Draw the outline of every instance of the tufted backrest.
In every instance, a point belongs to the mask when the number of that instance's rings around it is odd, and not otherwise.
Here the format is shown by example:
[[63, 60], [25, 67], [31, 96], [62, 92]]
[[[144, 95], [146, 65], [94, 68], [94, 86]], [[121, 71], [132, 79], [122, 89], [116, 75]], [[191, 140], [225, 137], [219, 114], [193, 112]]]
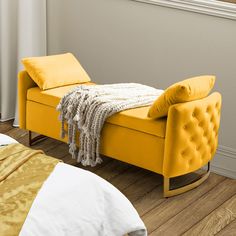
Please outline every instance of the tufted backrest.
[[218, 131], [220, 123], [221, 99], [221, 95], [216, 92], [205, 98], [189, 102], [176, 104], [170, 107], [168, 113], [164, 156], [163, 169], [163, 175], [170, 178], [192, 172], [200, 168], [209, 162], [215, 154], [218, 143]]

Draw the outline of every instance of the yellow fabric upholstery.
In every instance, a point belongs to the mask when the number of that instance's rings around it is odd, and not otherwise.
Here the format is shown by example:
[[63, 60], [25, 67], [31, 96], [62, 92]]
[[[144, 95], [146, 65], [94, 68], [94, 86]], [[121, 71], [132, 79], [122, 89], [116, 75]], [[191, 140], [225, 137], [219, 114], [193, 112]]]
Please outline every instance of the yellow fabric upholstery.
[[[111, 124], [106, 122], [103, 129], [101, 143], [101, 154], [138, 166], [140, 166], [144, 168], [158, 173], [162, 173], [164, 150], [164, 138], [159, 137], [142, 132], [117, 125]], [[46, 105], [31, 101], [27, 101], [27, 117], [26, 115], [27, 124], [26, 129], [60, 140], [67, 143], [67, 138], [62, 140], [60, 137], [60, 129], [61, 125], [58, 119], [59, 114], [54, 107], [46, 106]]]
[[[148, 107], [139, 108], [127, 110], [114, 115], [107, 120], [103, 129], [101, 141], [101, 153], [119, 160], [150, 170], [168, 177], [174, 177], [188, 173], [200, 168], [213, 158], [217, 146], [218, 138], [218, 131], [220, 119], [221, 97], [219, 93], [214, 93], [211, 95], [199, 100], [181, 103], [170, 106], [167, 118], [157, 119], [151, 119], [147, 117]], [[59, 113], [55, 108], [62, 96], [75, 85], [42, 91], [32, 83], [27, 74], [24, 72], [19, 75], [24, 78], [20, 78], [19, 83], [26, 83], [26, 85], [20, 85], [19, 95], [20, 113], [20, 127], [32, 131], [60, 140], [60, 129], [61, 125], [58, 119]], [[62, 141], [67, 142], [66, 138]]]
[[[145, 106], [147, 107], [142, 107], [123, 111], [112, 116], [108, 118], [106, 122], [117, 125], [147, 133], [157, 136], [161, 137], [165, 137], [166, 118], [155, 120], [151, 119], [147, 117], [147, 113], [150, 106]], [[27, 98], [28, 101], [33, 101], [39, 103], [56, 108], [59, 103], [62, 96], [72, 89], [78, 85], [69, 85], [71, 86], [66, 86], [43, 91], [36, 87], [28, 89]], [[90, 82], [86, 84], [91, 84]]]
[[[72, 84], [74, 85], [69, 85], [61, 87], [51, 89], [47, 90], [42, 90], [38, 87], [33, 87], [35, 88], [28, 89], [27, 94], [27, 100], [34, 101], [47, 105], [52, 107], [56, 107], [59, 103], [61, 98], [68, 92], [77, 86], [81, 84]], [[95, 84], [91, 82], [86, 82], [82, 84], [88, 85]]]
[[37, 86], [36, 84], [30, 77], [26, 71], [21, 71], [18, 75], [18, 97], [19, 115], [19, 126], [23, 129], [27, 128], [26, 127], [26, 109], [27, 95], [28, 89], [33, 87]]
[[220, 123], [221, 97], [219, 93], [215, 92], [206, 98], [194, 101], [171, 106], [168, 113], [167, 130], [165, 145], [164, 163], [163, 170], [163, 175], [166, 177], [172, 177], [182, 175], [197, 170], [209, 162], [214, 156], [218, 143], [218, 131]]
[[38, 86], [43, 90], [72, 84], [88, 82], [90, 79], [88, 75], [80, 64], [74, 56], [70, 52], [65, 54], [55, 55], [51, 56], [35, 57], [22, 59], [22, 63], [23, 63], [26, 70]]
[[213, 87], [215, 82], [215, 77], [213, 76], [198, 76], [200, 77], [196, 77], [185, 80], [182, 81], [174, 84], [167, 88], [163, 94], [159, 97], [157, 99], [150, 108], [148, 114], [149, 117], [154, 118], [158, 118], [162, 117], [167, 116], [168, 110], [171, 105], [178, 103], [191, 101], [195, 100], [200, 99], [207, 96]]

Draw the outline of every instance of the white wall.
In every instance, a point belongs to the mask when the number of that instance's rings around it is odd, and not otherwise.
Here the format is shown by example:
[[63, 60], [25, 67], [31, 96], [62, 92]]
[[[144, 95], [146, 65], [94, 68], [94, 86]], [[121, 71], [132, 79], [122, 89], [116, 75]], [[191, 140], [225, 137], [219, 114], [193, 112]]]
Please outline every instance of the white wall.
[[[77, 56], [93, 80], [99, 83], [128, 82], [133, 81], [150, 85], [160, 88], [165, 88], [174, 82], [196, 75], [209, 74], [215, 74], [217, 78], [215, 89], [223, 94], [222, 118], [220, 136], [220, 151], [214, 164], [218, 169], [222, 167], [228, 171], [225, 175], [236, 176], [236, 105], [236, 21], [174, 9], [125, 0], [48, 0], [48, 53], [53, 54], [70, 51]], [[228, 166], [223, 166], [226, 160]]]

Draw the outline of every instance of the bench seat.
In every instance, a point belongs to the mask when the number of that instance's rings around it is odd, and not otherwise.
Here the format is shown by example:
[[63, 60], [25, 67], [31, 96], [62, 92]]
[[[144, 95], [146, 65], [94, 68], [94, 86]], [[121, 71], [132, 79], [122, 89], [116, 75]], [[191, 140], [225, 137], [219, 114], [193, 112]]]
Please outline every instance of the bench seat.
[[[158, 119], [154, 120], [147, 117], [149, 106], [131, 109], [120, 112], [108, 118], [106, 122], [112, 124], [117, 125], [135, 130], [153, 135], [163, 138], [165, 137], [166, 125], [166, 118]], [[72, 85], [51, 89], [42, 91], [39, 87], [29, 88], [27, 94], [27, 100], [35, 102], [49, 106], [55, 108], [59, 103], [63, 95], [64, 95], [72, 89], [79, 85], [77, 84]], [[93, 83], [85, 83], [90, 85]]]

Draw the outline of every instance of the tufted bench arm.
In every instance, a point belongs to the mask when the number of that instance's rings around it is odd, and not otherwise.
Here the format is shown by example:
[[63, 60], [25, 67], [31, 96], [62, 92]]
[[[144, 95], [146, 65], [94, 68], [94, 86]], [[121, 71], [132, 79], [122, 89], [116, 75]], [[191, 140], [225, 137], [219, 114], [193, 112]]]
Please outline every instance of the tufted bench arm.
[[215, 154], [218, 142], [218, 132], [220, 121], [221, 99], [221, 95], [216, 92], [207, 97], [199, 100], [184, 103], [176, 104], [170, 107], [168, 114], [164, 156], [163, 169], [163, 176], [169, 178], [179, 176], [195, 171], [201, 168], [211, 160]]

